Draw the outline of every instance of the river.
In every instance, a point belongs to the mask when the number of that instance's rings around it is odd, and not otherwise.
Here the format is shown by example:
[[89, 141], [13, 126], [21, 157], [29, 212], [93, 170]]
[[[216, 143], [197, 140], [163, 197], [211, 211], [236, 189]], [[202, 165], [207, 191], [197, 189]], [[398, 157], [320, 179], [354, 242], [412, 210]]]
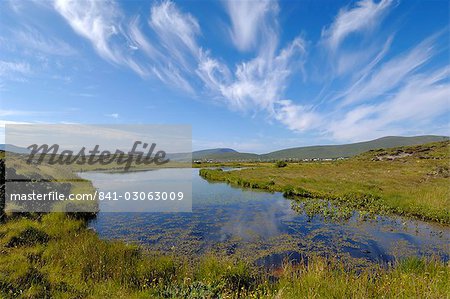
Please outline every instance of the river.
[[[197, 257], [205, 253], [212, 253], [216, 255], [233, 255], [239, 258], [244, 258], [264, 267], [277, 267], [286, 259], [296, 262], [307, 259], [310, 254], [332, 257], [359, 264], [376, 263], [388, 264], [396, 259], [412, 256], [428, 256], [433, 255], [445, 260], [449, 260], [450, 229], [445, 226], [397, 217], [379, 217], [375, 220], [361, 221], [356, 216], [346, 221], [330, 221], [318, 216], [311, 219], [303, 213], [295, 212], [291, 207], [292, 202], [280, 193], [271, 193], [248, 189], [235, 188], [225, 183], [211, 183], [198, 176], [198, 169], [192, 169], [192, 189], [193, 199], [192, 213], [122, 213], [101, 211], [104, 203], [100, 202], [100, 214], [89, 224], [102, 238], [123, 240], [127, 242], [140, 244], [149, 250], [189, 257]], [[92, 181], [95, 187], [102, 191], [105, 187], [105, 181], [110, 186], [126, 186], [123, 182], [130, 181], [137, 173], [119, 173], [87, 172], [79, 175]], [[155, 176], [155, 171], [139, 172], [139, 184], [145, 184], [146, 180]], [[177, 169], [165, 169], [163, 173], [177, 175]]]

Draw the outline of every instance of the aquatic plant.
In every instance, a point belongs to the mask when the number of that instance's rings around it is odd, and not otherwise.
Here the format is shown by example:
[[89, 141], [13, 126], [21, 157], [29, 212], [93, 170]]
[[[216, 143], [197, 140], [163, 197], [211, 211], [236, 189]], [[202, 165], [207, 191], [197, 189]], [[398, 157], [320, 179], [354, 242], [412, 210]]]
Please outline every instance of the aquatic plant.
[[[431, 143], [431, 144], [370, 151], [350, 159], [330, 162], [308, 162], [290, 163], [288, 167], [280, 169], [269, 163], [259, 163], [253, 167], [235, 171], [222, 172], [211, 169], [200, 169], [200, 175], [209, 181], [223, 181], [236, 186], [265, 189], [271, 191], [279, 191], [289, 198], [321, 198], [331, 202], [340, 209], [352, 209], [365, 216], [377, 214], [391, 214], [450, 224], [450, 205], [448, 167], [450, 159], [450, 141]], [[394, 160], [377, 159], [382, 156], [396, 156]]]
[[[133, 245], [127, 245], [123, 242], [102, 240], [92, 231], [86, 230], [85, 221], [72, 219], [60, 212], [41, 216], [39, 221], [18, 217], [0, 226], [0, 297], [5, 298], [87, 298], [109, 297], [116, 298], [299, 298], [309, 297], [330, 298], [371, 298], [375, 297], [396, 298], [407, 298], [427, 296], [431, 298], [445, 298], [449, 292], [450, 269], [447, 263], [434, 259], [422, 259], [412, 258], [400, 261], [389, 267], [375, 266], [371, 268], [350, 269], [338, 259], [310, 256], [307, 263], [293, 264], [287, 261], [282, 268], [269, 271], [254, 266], [244, 261], [207, 255], [195, 261], [189, 261], [180, 256], [155, 254]], [[11, 246], [11, 240], [20, 240], [20, 246]]]

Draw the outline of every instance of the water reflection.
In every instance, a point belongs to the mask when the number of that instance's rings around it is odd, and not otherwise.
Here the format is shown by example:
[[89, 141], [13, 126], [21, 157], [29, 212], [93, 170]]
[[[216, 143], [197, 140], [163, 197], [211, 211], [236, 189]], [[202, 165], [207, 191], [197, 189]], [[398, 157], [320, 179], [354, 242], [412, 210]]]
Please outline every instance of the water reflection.
[[[393, 217], [384, 217], [376, 221], [358, 221], [356, 217], [341, 223], [326, 221], [320, 218], [311, 219], [305, 215], [294, 212], [291, 208], [291, 202], [278, 193], [269, 193], [245, 189], [233, 188], [224, 183], [210, 183], [198, 176], [198, 169], [192, 169], [193, 213], [110, 213], [100, 212], [97, 218], [90, 225], [104, 238], [120, 239], [145, 245], [149, 245], [149, 249], [164, 252], [174, 252], [192, 257], [208, 251], [218, 254], [234, 255], [251, 259], [262, 265], [278, 263], [287, 256], [299, 257], [309, 253], [375, 262], [389, 262], [395, 258], [414, 255], [437, 255], [448, 261], [449, 251], [450, 231], [448, 227]], [[97, 188], [103, 188], [96, 182], [108, 180], [110, 185], [133, 179], [129, 174], [114, 175], [103, 173], [91, 173], [89, 177]], [[138, 182], [146, 183], [145, 172], [140, 172]], [[174, 176], [178, 170], [172, 169]]]

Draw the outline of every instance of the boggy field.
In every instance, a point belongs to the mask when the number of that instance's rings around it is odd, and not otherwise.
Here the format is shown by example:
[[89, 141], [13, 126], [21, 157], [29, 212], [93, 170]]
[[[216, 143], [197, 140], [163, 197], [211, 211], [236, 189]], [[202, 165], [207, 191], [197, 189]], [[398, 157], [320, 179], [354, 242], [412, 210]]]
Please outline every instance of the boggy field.
[[[337, 214], [343, 217], [349, 216], [354, 210], [359, 211], [361, 216], [390, 213], [403, 216], [411, 217], [448, 224], [450, 223], [450, 176], [449, 172], [450, 150], [450, 141], [387, 149], [373, 150], [347, 160], [325, 162], [275, 163], [233, 164], [233, 166], [246, 166], [241, 171], [222, 171], [218, 169], [202, 169], [199, 174], [209, 180], [226, 182], [238, 186], [284, 192], [287, 197], [296, 198], [308, 212], [321, 212], [326, 216]], [[333, 203], [332, 210], [327, 202]]]
[[266, 272], [246, 262], [206, 255], [193, 263], [182, 257], [174, 255], [153, 255], [138, 247], [119, 242], [101, 240], [93, 231], [86, 229], [86, 221], [73, 219], [62, 213], [53, 213], [30, 219], [20, 217], [10, 220], [0, 226], [0, 297], [5, 298], [213, 298], [300, 298], [304, 297], [337, 298], [414, 298], [426, 296], [430, 298], [446, 298], [450, 290], [448, 264], [438, 260], [413, 258], [400, 261], [389, 267], [376, 266], [363, 269], [350, 269], [341, 262], [332, 258], [312, 257], [305, 263], [294, 265], [287, 263], [275, 272]]
[[[334, 298], [411, 298], [415, 297], [446, 298], [450, 292], [448, 262], [433, 258], [408, 258], [392, 264], [353, 269], [336, 258], [310, 255], [307, 262], [292, 264], [286, 261], [283, 267], [270, 271], [257, 267], [245, 260], [205, 255], [194, 261], [175, 254], [156, 254], [147, 249], [117, 241], [101, 240], [96, 233], [87, 227], [88, 219], [73, 214], [59, 213], [40, 214], [8, 213], [0, 226], [0, 298], [246, 298], [300, 298], [305, 297]], [[441, 222], [445, 227], [449, 222], [449, 179], [448, 174], [449, 142], [373, 151], [345, 161], [312, 163], [297, 163], [277, 164], [246, 164], [248, 168], [237, 171], [202, 170], [200, 174], [209, 179], [225, 181], [239, 186], [285, 192], [286, 196], [294, 198], [308, 212], [334, 216], [333, 211], [341, 218], [347, 215], [342, 210], [359, 211], [364, 218], [383, 213], [392, 213]], [[40, 169], [50, 178], [59, 170]], [[337, 210], [327, 210], [330, 206], [321, 203], [330, 201]], [[32, 168], [22, 173], [32, 174]], [[75, 187], [70, 192], [78, 192]], [[309, 206], [303, 203], [314, 203]]]

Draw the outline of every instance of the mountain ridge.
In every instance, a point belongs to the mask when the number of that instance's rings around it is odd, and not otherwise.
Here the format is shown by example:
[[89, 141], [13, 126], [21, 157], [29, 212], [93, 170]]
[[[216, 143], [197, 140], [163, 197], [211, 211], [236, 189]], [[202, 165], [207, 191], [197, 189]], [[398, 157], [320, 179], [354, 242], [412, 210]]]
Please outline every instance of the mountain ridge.
[[417, 145], [426, 143], [442, 141], [450, 139], [448, 136], [428, 135], [422, 135], [420, 136], [412, 136], [408, 137], [402, 136], [386, 136], [372, 140], [348, 144], [332, 145], [316, 145], [300, 147], [296, 147], [279, 150], [263, 154], [247, 153], [242, 153], [234, 150], [226, 152], [221, 152], [217, 149], [194, 151], [192, 157], [195, 160], [231, 161], [244, 160], [263, 160], [298, 159], [312, 159], [317, 158], [321, 159], [330, 158], [351, 157], [370, 150], [382, 148], [387, 148], [401, 146]]
[[[352, 157], [367, 151], [382, 148], [387, 148], [401, 146], [417, 145], [426, 143], [442, 141], [450, 139], [448, 136], [428, 135], [406, 137], [400, 136], [387, 136], [372, 140], [348, 144], [332, 145], [317, 145], [289, 148], [262, 154], [239, 152], [230, 148], [222, 148], [206, 149], [192, 152], [192, 159], [195, 161], [201, 161], [210, 160], [223, 162], [230, 161], [256, 161], [285, 160], [292, 159], [297, 160], [318, 158], [323, 159], [329, 158], [334, 159], [342, 157]], [[0, 151], [8, 151], [25, 154], [30, 152], [28, 149], [14, 146], [9, 144], [0, 144]], [[178, 154], [174, 154], [168, 155], [174, 160], [186, 160], [190, 153]]]

